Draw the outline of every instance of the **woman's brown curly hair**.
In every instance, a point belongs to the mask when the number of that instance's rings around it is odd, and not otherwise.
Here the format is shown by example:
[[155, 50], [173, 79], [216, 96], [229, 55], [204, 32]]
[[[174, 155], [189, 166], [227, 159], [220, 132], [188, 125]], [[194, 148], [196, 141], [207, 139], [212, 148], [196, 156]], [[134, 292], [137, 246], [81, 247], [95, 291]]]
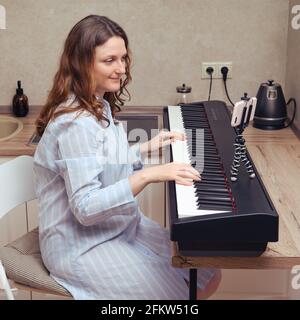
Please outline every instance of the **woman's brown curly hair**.
[[[84, 111], [88, 111], [99, 120], [104, 120], [110, 123], [108, 119], [103, 116], [103, 102], [97, 99], [95, 93], [96, 84], [92, 73], [95, 52], [95, 48], [102, 45], [113, 36], [121, 37], [124, 41], [127, 50], [125, 72], [125, 78], [121, 82], [120, 90], [114, 93], [106, 92], [103, 97], [110, 103], [113, 118], [115, 113], [121, 111], [120, 107], [124, 105], [124, 100], [122, 96], [128, 97], [130, 100], [130, 95], [126, 87], [131, 80], [130, 68], [131, 62], [128, 40], [127, 36], [123, 29], [116, 23], [104, 16], [93, 15], [89, 15], [77, 23], [71, 30], [65, 42], [59, 68], [54, 78], [53, 86], [48, 96], [46, 103], [43, 107], [35, 123], [37, 132], [41, 137], [49, 121], [63, 114], [78, 111], [78, 115]], [[57, 109], [57, 107], [66, 101], [72, 92], [75, 96], [78, 106], [71, 106]]]

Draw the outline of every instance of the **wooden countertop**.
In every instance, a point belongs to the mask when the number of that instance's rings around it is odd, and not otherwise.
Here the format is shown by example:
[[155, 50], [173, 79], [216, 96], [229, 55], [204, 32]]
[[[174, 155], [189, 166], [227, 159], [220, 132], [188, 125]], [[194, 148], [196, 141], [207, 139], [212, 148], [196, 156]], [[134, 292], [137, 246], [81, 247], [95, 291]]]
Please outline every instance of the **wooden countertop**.
[[[8, 156], [9, 157], [24, 155], [28, 155], [33, 156], [35, 151], [36, 145], [29, 144], [30, 139], [35, 131], [35, 127], [34, 123], [39, 113], [40, 106], [31, 106], [29, 112], [26, 117], [19, 117], [18, 119], [23, 122], [23, 129], [14, 137], [6, 141], [0, 141], [0, 156], [4, 157]], [[161, 116], [163, 111], [162, 107], [123, 107], [123, 111], [119, 113], [120, 115], [129, 114], [146, 114], [157, 115]], [[14, 117], [9, 111], [9, 107], [1, 107], [2, 113], [0, 114]], [[162, 117], [159, 117], [159, 127], [162, 128]]]
[[300, 142], [292, 130], [289, 128], [273, 131], [266, 131], [254, 128], [251, 126], [245, 130], [245, 137], [248, 150], [270, 196], [279, 215], [279, 241], [275, 243], [269, 243], [266, 251], [259, 257], [188, 257], [179, 255], [177, 249], [176, 244], [174, 242], [172, 262], [173, 266], [184, 268], [211, 267], [227, 269], [287, 269], [300, 264]]

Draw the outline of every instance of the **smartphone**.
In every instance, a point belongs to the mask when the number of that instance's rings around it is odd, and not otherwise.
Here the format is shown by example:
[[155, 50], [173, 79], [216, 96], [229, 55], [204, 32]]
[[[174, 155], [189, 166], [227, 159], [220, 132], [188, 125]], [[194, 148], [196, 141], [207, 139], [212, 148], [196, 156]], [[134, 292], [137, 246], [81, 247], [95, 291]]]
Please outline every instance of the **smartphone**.
[[[248, 122], [253, 120], [256, 107], [257, 99], [256, 97], [251, 97], [248, 101], [244, 100], [238, 101], [234, 106], [231, 121], [231, 126], [234, 127], [241, 125], [242, 119], [243, 119], [243, 124], [250, 123]], [[245, 113], [244, 118], [243, 117], [244, 112]]]

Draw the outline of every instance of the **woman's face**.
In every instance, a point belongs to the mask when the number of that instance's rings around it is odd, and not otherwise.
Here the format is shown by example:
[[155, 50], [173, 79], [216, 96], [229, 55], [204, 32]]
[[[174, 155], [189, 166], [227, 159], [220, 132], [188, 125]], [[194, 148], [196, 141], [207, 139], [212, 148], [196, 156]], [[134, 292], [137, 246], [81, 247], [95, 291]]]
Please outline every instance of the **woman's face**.
[[127, 56], [127, 52], [124, 40], [120, 37], [113, 36], [102, 45], [95, 48], [95, 55], [94, 66], [93, 70], [97, 86], [96, 93], [98, 95], [103, 96], [105, 92], [117, 92], [120, 88], [120, 81], [122, 77], [125, 73], [125, 65], [126, 67], [125, 57]]

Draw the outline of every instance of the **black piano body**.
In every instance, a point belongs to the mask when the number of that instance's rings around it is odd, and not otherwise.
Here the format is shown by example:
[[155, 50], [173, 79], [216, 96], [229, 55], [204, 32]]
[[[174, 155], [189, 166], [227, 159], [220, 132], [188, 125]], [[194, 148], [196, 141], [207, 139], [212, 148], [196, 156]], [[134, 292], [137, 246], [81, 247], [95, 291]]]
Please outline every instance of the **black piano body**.
[[[232, 163], [234, 151], [233, 145], [236, 135], [235, 129], [230, 126], [231, 116], [224, 102], [220, 101], [205, 101], [190, 104], [204, 107], [208, 122], [216, 143], [218, 151], [221, 156], [225, 174], [229, 183], [235, 202], [235, 208], [230, 212], [189, 217], [179, 218], [177, 210], [177, 202], [174, 181], [168, 182], [169, 199], [169, 224], [171, 240], [177, 242], [179, 254], [187, 256], [260, 256], [266, 249], [268, 242], [278, 242], [279, 218], [273, 204], [249, 154], [248, 155], [256, 175], [255, 179], [250, 179], [246, 170], [241, 167], [237, 182], [231, 182], [230, 177], [230, 168]], [[168, 118], [168, 110], [164, 107], [164, 128], [170, 129]], [[173, 161], [172, 149], [170, 147], [170, 160]], [[189, 105], [181, 105], [182, 109]]]

